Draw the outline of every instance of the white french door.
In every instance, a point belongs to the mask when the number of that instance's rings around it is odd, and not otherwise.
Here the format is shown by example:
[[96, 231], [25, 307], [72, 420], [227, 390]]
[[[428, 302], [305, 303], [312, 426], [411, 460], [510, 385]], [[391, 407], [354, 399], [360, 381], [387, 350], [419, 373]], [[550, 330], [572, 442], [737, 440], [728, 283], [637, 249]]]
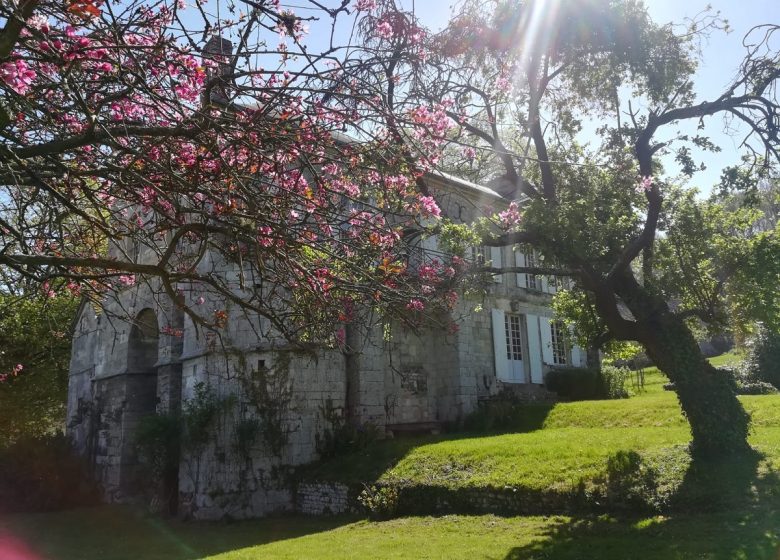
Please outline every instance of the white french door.
[[509, 314], [499, 309], [492, 309], [492, 315], [493, 337], [496, 375], [499, 380], [507, 382], [520, 383], [526, 383], [525, 350], [525, 325], [522, 315]]
[[523, 329], [520, 315], [505, 314], [505, 337], [507, 361], [508, 365], [507, 372], [508, 381], [519, 382], [526, 382], [523, 355]]

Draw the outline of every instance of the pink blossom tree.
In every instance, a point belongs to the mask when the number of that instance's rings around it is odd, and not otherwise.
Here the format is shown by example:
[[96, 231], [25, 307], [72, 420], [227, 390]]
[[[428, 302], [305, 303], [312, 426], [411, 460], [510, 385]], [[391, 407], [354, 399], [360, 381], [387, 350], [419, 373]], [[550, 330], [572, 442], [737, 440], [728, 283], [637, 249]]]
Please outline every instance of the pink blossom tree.
[[[441, 261], [423, 279], [409, 265], [409, 247], [441, 213], [423, 178], [450, 124], [443, 110], [428, 104], [397, 111], [393, 103], [395, 82], [384, 74], [383, 60], [365, 46], [337, 41], [342, 29], [372, 15], [376, 2], [306, 2], [301, 16], [275, 0], [225, 2], [145, 0], [115, 3], [98, 0], [24, 0], [0, 5], [0, 131], [0, 266], [6, 287], [19, 282], [37, 283], [46, 293], [67, 290], [99, 302], [132, 286], [147, 285], [180, 307], [198, 327], [221, 329], [227, 318], [223, 305], [214, 309], [214, 300], [235, 306], [266, 319], [276, 334], [298, 343], [340, 340], [339, 326], [373, 313], [414, 323], [419, 313], [452, 307], [453, 268]], [[404, 20], [383, 19], [369, 31], [378, 40], [403, 34], [420, 46], [422, 30], [401, 29]], [[228, 283], [214, 268], [217, 260], [239, 271], [238, 283]], [[316, 39], [308, 37], [308, 27], [316, 29]]]

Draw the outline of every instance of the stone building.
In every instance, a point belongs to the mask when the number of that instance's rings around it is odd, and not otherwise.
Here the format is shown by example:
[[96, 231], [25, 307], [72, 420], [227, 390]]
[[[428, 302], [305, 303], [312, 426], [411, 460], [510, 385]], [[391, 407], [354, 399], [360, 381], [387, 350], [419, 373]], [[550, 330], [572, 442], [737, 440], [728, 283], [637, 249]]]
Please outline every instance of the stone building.
[[[135, 434], [142, 419], [155, 413], [200, 418], [208, 427], [209, 437], [180, 444], [178, 459], [163, 478], [167, 499], [182, 514], [202, 518], [258, 516], [294, 507], [289, 475], [294, 467], [316, 460], [348, 407], [351, 418], [382, 433], [434, 429], [442, 423], [457, 421], [476, 408], [478, 401], [508, 388], [531, 397], [543, 393], [543, 376], [550, 367], [585, 365], [585, 353], [567, 342], [549, 307], [556, 283], [547, 278], [515, 273], [488, 277], [486, 293], [477, 299], [462, 297], [455, 312], [461, 317], [459, 332], [452, 334], [431, 327], [415, 333], [390, 325], [351, 334], [349, 346], [359, 351], [348, 354], [330, 347], [304, 354], [279, 341], [262, 338], [250, 317], [243, 313], [231, 314], [220, 340], [196, 331], [184, 314], [147, 284], [126, 289], [98, 310], [84, 303], [75, 327], [68, 398], [68, 427], [75, 444], [90, 460], [109, 500], [121, 501], [141, 492], [148, 479]], [[494, 190], [441, 174], [429, 178], [442, 213], [468, 223], [478, 217], [483, 207], [501, 208], [508, 202]], [[492, 261], [493, 265], [533, 265], [534, 256], [505, 247], [474, 251], [474, 258]], [[422, 258], [437, 251], [435, 238], [428, 238], [420, 248]], [[237, 270], [213, 261], [214, 273], [230, 278]]]

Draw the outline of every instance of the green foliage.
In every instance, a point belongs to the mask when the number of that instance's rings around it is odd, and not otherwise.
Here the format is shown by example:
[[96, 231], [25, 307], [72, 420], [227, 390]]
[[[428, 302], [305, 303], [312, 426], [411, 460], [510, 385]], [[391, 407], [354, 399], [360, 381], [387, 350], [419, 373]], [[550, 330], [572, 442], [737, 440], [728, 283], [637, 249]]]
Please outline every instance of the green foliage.
[[583, 348], [598, 347], [605, 353], [604, 363], [611, 363], [630, 360], [637, 356], [642, 350], [640, 345], [634, 342], [611, 340], [603, 341], [608, 331], [606, 325], [596, 311], [594, 299], [592, 294], [575, 287], [574, 289], [560, 290], [553, 296], [552, 306], [556, 317], [564, 323], [571, 334], [572, 342]]
[[457, 224], [447, 220], [442, 220], [439, 226], [439, 244], [440, 250], [453, 255], [465, 256], [466, 252], [469, 247], [480, 245], [481, 238], [469, 227], [465, 224]]
[[252, 454], [252, 449], [261, 433], [261, 426], [260, 421], [256, 418], [243, 418], [236, 423], [235, 428], [236, 450], [240, 456], [246, 459], [250, 458]]
[[18, 438], [14, 443], [0, 449], [0, 510], [17, 511], [45, 511], [77, 507], [98, 502], [98, 491], [90, 481], [90, 477], [85, 463], [73, 450], [69, 439], [62, 435], [46, 435], [34, 437], [27, 436]]
[[234, 397], [221, 398], [214, 392], [209, 384], [200, 382], [195, 385], [193, 398], [185, 401], [182, 407], [182, 428], [183, 432], [182, 441], [184, 448], [198, 452], [203, 450], [213, 437], [212, 429], [214, 421], [233, 406], [235, 401]]
[[727, 289], [727, 295], [732, 308], [735, 321], [745, 330], [749, 330], [751, 324], [757, 321], [762, 322], [766, 328], [775, 332], [780, 332], [780, 230], [776, 229], [771, 231], [763, 232], [742, 239], [728, 246], [724, 251], [731, 276]]
[[286, 426], [286, 419], [292, 398], [293, 390], [289, 377], [290, 356], [286, 353], [278, 353], [275, 365], [271, 367], [263, 366], [246, 373], [240, 377], [245, 395], [255, 409], [258, 422], [258, 432], [272, 453], [279, 455], [288, 441], [288, 434]]
[[163, 414], [155, 414], [144, 417], [140, 422], [134, 435], [136, 447], [140, 457], [154, 479], [158, 481], [162, 480], [166, 473], [178, 468], [179, 454], [182, 443], [182, 419], [179, 415]]
[[134, 435], [136, 445], [142, 457], [155, 475], [162, 475], [166, 470], [177, 466], [180, 448], [199, 454], [213, 440], [213, 426], [218, 417], [227, 412], [233, 405], [236, 400], [232, 397], [220, 398], [206, 382], [195, 383], [193, 397], [184, 401], [181, 414], [151, 414], [141, 420]]
[[568, 327], [572, 327], [574, 342], [581, 347], [587, 348], [602, 335], [606, 332], [606, 328], [596, 312], [592, 297], [587, 291], [576, 290], [559, 290], [553, 297], [552, 307], [556, 318], [562, 321]]
[[325, 429], [320, 433], [315, 434], [316, 449], [320, 457], [324, 459], [333, 457], [364, 449], [377, 440], [379, 436], [379, 430], [375, 425], [370, 423], [358, 425], [349, 422], [345, 419], [342, 409], [334, 406], [332, 399], [327, 399], [320, 408], [320, 413], [326, 425]]
[[641, 355], [643, 351], [642, 347], [637, 342], [619, 341], [611, 341], [606, 347], [602, 363], [606, 365], [612, 365], [618, 363], [623, 363], [630, 362], [637, 359]]
[[743, 378], [748, 382], [767, 382], [780, 390], [780, 334], [772, 331], [760, 324], [756, 333], [749, 342], [747, 355], [740, 367]]
[[365, 488], [358, 497], [358, 501], [365, 509], [372, 520], [384, 520], [392, 518], [397, 513], [399, 498], [399, 493], [397, 489], [391, 486], [365, 486]]
[[566, 368], [554, 369], [548, 372], [545, 377], [545, 384], [548, 390], [555, 392], [561, 399], [573, 401], [601, 399], [609, 399], [626, 398], [628, 394], [625, 388], [625, 383], [631, 373], [627, 368], [612, 366], [604, 366], [601, 370], [594, 368]]
[[[640, 452], [630, 449], [622, 449], [607, 456], [603, 474], [596, 477], [592, 483], [587, 483], [589, 499], [606, 505], [610, 511], [645, 512], [660, 512], [682, 508], [691, 488], [685, 484], [686, 472], [693, 468], [689, 451], [685, 445], [677, 445], [650, 452]], [[716, 495], [719, 489], [713, 487], [707, 492], [700, 493], [700, 507], [714, 506], [719, 500]]]
[[21, 437], [40, 436], [64, 430], [65, 411], [71, 341], [71, 325], [75, 316], [79, 300], [64, 295], [52, 298], [42, 296], [30, 297], [19, 297], [0, 293], [0, 375], [12, 371], [18, 363], [24, 366], [18, 376], [10, 376], [0, 384], [0, 424], [4, 427], [0, 432], [0, 446], [10, 443]]
[[606, 398], [611, 399], [620, 399], [629, 397], [626, 387], [626, 382], [631, 376], [631, 370], [624, 366], [618, 366], [603, 364], [600, 370], [600, 375], [606, 394]]

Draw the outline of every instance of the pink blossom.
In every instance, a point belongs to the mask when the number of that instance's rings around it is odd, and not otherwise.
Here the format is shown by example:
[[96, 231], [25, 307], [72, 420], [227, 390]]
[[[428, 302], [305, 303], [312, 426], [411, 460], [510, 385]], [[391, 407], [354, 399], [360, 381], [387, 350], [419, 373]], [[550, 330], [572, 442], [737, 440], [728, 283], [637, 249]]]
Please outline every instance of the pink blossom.
[[50, 30], [50, 27], [47, 19], [44, 15], [37, 14], [29, 18], [26, 23], [29, 28], [35, 29], [41, 32], [41, 33], [48, 34]]
[[462, 152], [464, 158], [468, 159], [469, 160], [474, 160], [476, 157], [477, 152], [475, 148], [468, 146], [470, 147], [465, 147]]
[[51, 298], [55, 298], [57, 294], [54, 290], [52, 290], [50, 285], [49, 282], [44, 282], [42, 286], [43, 291], [46, 297]]
[[10, 377], [15, 377], [19, 375], [22, 371], [24, 369], [22, 364], [16, 364], [10, 372], [6, 373], [0, 374], [0, 382], [4, 382]]
[[136, 275], [130, 274], [128, 275], [120, 275], [118, 279], [120, 283], [121, 284], [128, 287], [134, 285], [136, 281], [135, 276]]
[[502, 93], [508, 93], [511, 89], [512, 85], [510, 80], [506, 76], [502, 76], [497, 79], [495, 86], [498, 91]]
[[445, 294], [445, 298], [447, 305], [450, 309], [454, 309], [457, 303], [459, 298], [458, 294], [455, 291], [451, 290]]
[[378, 36], [385, 39], [391, 39], [394, 35], [393, 27], [388, 21], [384, 20], [377, 25], [376, 30]]
[[649, 192], [651, 190], [653, 185], [651, 176], [642, 177], [636, 187], [636, 191], [639, 193], [645, 192]]
[[196, 304], [199, 305], [203, 305], [205, 302], [205, 298], [201, 296], [196, 300]]
[[429, 196], [420, 196], [419, 200], [422, 208], [422, 212], [424, 217], [440, 217], [441, 212], [439, 207], [433, 197]]
[[169, 325], [161, 327], [161, 333], [178, 338], [181, 338], [183, 335], [183, 330], [181, 329], [175, 328]]
[[411, 299], [406, 306], [407, 310], [418, 311], [423, 311], [425, 308], [425, 304], [421, 300], [417, 299]]
[[510, 204], [508, 209], [499, 213], [498, 216], [500, 221], [503, 226], [508, 228], [517, 225], [521, 220], [521, 215], [519, 211], [519, 207], [516, 201], [512, 201]]
[[357, 0], [354, 7], [358, 11], [370, 11], [376, 9], [377, 5], [377, 0]]
[[7, 62], [0, 65], [0, 79], [10, 86], [16, 92], [21, 95], [26, 94], [37, 75], [27, 64], [23, 59], [17, 59], [12, 61]]

